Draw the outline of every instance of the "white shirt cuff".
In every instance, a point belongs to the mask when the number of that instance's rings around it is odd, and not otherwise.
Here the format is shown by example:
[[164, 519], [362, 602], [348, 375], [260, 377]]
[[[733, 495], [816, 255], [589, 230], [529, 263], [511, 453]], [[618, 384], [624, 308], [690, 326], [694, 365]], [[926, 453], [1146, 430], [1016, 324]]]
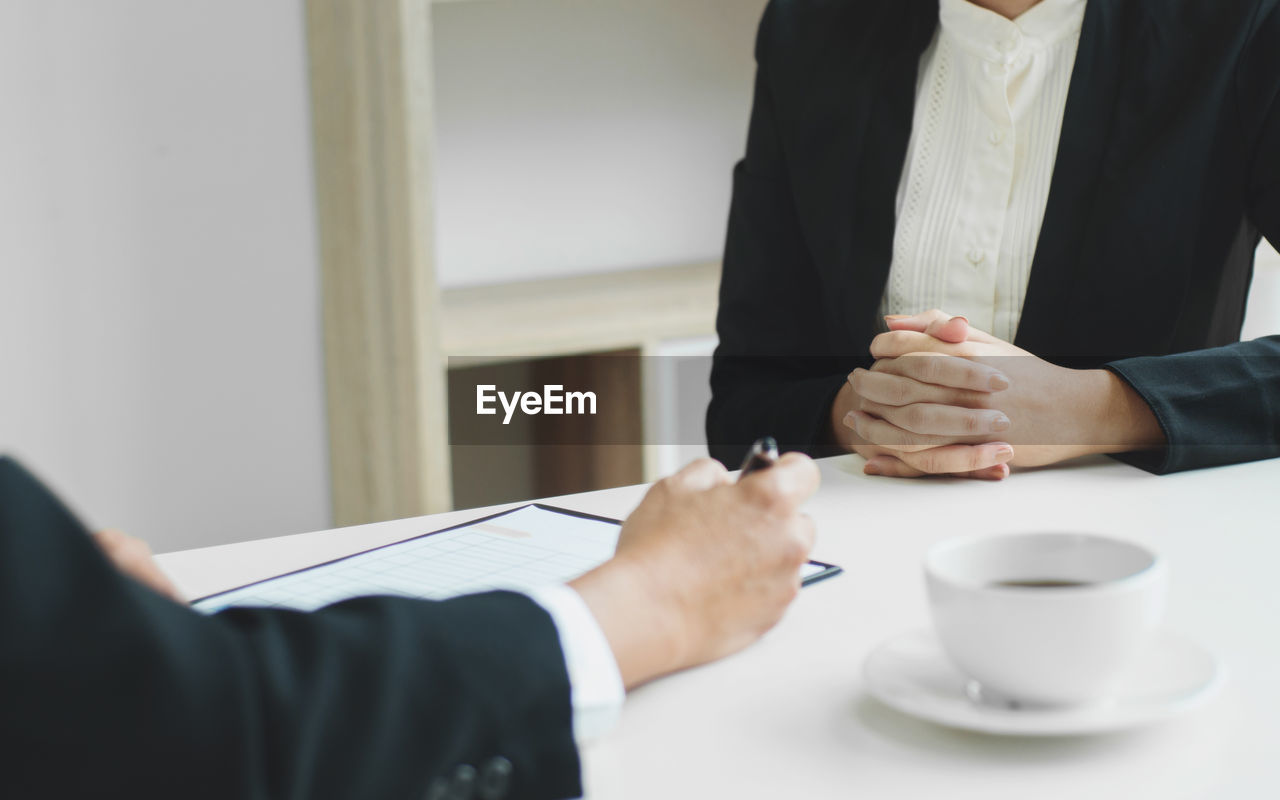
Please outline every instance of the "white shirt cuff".
[[625, 698], [625, 690], [615, 658], [604, 634], [590, 610], [577, 592], [566, 585], [550, 585], [527, 591], [527, 595], [546, 610], [555, 624], [564, 656], [570, 685], [575, 739], [580, 746], [600, 737], [616, 724]]

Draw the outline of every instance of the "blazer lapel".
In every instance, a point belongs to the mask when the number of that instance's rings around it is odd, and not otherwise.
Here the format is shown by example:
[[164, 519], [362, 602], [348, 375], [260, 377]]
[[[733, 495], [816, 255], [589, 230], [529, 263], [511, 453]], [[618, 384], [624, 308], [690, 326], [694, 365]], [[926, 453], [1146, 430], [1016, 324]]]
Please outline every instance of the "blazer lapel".
[[1069, 89], [1064, 122], [1041, 233], [1038, 241], [1015, 344], [1041, 356], [1064, 360], [1093, 350], [1092, 334], [1082, 331], [1079, 338], [1064, 338], [1063, 331], [1077, 329], [1071, 318], [1081, 312], [1081, 292], [1098, 291], [1105, 282], [1090, 274], [1086, 241], [1092, 215], [1098, 212], [1094, 201], [1103, 178], [1102, 167], [1114, 126], [1115, 110], [1125, 63], [1134, 43], [1126, 39], [1136, 28], [1129, 16], [1140, 12], [1130, 0], [1089, 0]]
[[[803, 110], [792, 173], [795, 179], [797, 210], [815, 261], [829, 291], [824, 301], [828, 313], [843, 321], [843, 342], [867, 342], [877, 329], [875, 315], [891, 263], [895, 215], [895, 199], [911, 131], [919, 60], [938, 23], [937, 0], [899, 0], [871, 5], [851, 4], [840, 29], [831, 31]], [[861, 357], [867, 353], [841, 353]]]

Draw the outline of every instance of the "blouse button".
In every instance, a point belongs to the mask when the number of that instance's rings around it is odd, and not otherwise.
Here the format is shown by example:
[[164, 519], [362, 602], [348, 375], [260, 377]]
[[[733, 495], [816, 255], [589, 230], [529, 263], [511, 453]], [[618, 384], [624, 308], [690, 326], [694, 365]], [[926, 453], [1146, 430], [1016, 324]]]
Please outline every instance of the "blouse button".
[[971, 264], [976, 266], [982, 263], [985, 259], [985, 253], [981, 250], [977, 248], [973, 248], [968, 252], [967, 257]]
[[997, 146], [1002, 144], [1005, 138], [1005, 134], [1003, 130], [996, 129], [991, 132], [988, 137], [990, 144]]

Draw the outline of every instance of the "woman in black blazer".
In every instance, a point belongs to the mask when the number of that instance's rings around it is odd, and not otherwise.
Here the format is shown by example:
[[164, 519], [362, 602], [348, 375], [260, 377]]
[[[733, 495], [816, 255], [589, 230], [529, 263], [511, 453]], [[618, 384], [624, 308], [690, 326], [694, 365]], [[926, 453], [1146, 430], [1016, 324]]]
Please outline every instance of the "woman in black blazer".
[[[912, 131], [922, 61], [939, 32], [939, 0], [772, 0], [764, 15], [756, 46], [758, 69], [746, 156], [735, 169], [707, 427], [713, 455], [732, 464], [755, 436], [773, 434], [792, 448], [818, 453], [854, 449], [870, 457], [867, 471], [900, 475], [944, 472], [1003, 478], [1006, 462], [1042, 464], [1087, 452], [1115, 452], [1153, 472], [1169, 472], [1280, 455], [1280, 336], [1238, 342], [1259, 236], [1280, 245], [1280, 0], [1088, 0], [1082, 14], [1042, 219], [1012, 344], [937, 316], [882, 322]], [[917, 350], [963, 357], [949, 360], [899, 358]], [[968, 0], [991, 8], [1033, 3]]]

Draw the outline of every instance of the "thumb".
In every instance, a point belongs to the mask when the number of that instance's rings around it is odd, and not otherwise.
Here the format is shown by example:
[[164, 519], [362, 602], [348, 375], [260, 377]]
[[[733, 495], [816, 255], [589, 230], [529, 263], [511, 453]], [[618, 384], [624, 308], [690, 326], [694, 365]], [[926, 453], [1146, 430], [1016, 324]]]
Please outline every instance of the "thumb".
[[750, 474], [738, 483], [766, 505], [780, 506], [789, 511], [795, 509], [816, 492], [821, 481], [819, 469], [809, 457], [797, 452], [787, 452], [772, 467]]
[[969, 338], [970, 330], [967, 318], [960, 316], [952, 316], [935, 309], [914, 315], [890, 315], [885, 318], [890, 330], [903, 330], [924, 333], [947, 343], [963, 343]]

